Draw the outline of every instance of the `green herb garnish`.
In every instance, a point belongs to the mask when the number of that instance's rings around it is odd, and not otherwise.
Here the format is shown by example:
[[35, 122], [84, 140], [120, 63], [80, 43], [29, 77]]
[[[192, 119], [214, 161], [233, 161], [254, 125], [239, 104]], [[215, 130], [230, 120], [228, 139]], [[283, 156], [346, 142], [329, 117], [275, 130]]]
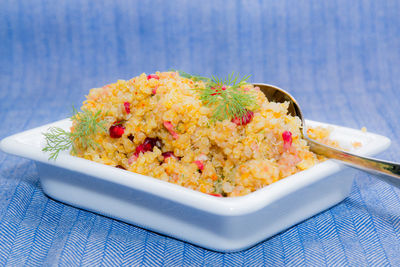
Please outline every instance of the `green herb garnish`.
[[177, 71], [181, 77], [182, 77], [193, 80], [193, 81], [197, 81], [210, 82], [211, 79], [206, 77], [195, 75], [190, 74], [183, 71], [177, 70], [172, 69], [171, 71]]
[[107, 122], [104, 120], [100, 120], [101, 111], [94, 112], [87, 110], [83, 110], [79, 112], [73, 107], [73, 115], [71, 118], [75, 125], [74, 131], [70, 132], [58, 127], [50, 127], [47, 132], [43, 134], [46, 140], [46, 146], [41, 150], [45, 152], [51, 152], [49, 159], [56, 159], [61, 151], [68, 150], [72, 145], [72, 150], [75, 151], [75, 146], [80, 146], [85, 149], [90, 147], [90, 148], [94, 149], [99, 146], [93, 139], [93, 135], [97, 133], [106, 133], [107, 130], [105, 126]]
[[254, 93], [249, 91], [247, 92], [241, 89], [241, 86], [246, 84], [250, 76], [245, 76], [240, 79], [232, 73], [226, 78], [224, 80], [214, 76], [206, 82], [206, 88], [194, 88], [198, 93], [203, 104], [213, 108], [212, 120], [216, 120], [221, 121], [227, 119], [240, 118], [246, 115], [249, 111], [249, 109], [254, 109], [256, 106], [256, 97]]
[[46, 147], [43, 148], [42, 151], [47, 152], [51, 152], [50, 155], [49, 159], [51, 159], [55, 160], [58, 156], [59, 152], [69, 149], [72, 143], [71, 137], [71, 133], [64, 130], [64, 129], [57, 127], [52, 127], [48, 129], [48, 132], [42, 134], [45, 136], [46, 142]]

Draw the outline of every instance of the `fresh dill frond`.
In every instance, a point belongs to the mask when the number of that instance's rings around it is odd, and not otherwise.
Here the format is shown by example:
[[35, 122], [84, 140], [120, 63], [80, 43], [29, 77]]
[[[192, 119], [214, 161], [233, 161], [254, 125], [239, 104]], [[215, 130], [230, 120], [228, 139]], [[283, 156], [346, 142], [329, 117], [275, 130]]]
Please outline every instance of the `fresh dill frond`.
[[177, 70], [171, 69], [171, 71], [175, 71], [179, 73], [180, 76], [185, 78], [190, 79], [194, 81], [197, 81], [210, 82], [210, 78], [205, 77], [196, 75], [193, 75], [180, 70]]
[[76, 147], [81, 147], [84, 149], [90, 148], [95, 149], [98, 145], [93, 138], [96, 133], [106, 133], [106, 121], [101, 119], [101, 111], [94, 112], [87, 110], [83, 110], [79, 113], [73, 106], [73, 115], [70, 119], [73, 121], [74, 129], [71, 133], [59, 127], [52, 127], [48, 129], [48, 132], [44, 133], [46, 145], [41, 151], [47, 152], [51, 152], [49, 159], [56, 159], [61, 151], [67, 150], [71, 148], [74, 152]]
[[48, 129], [48, 132], [42, 134], [45, 136], [46, 141], [46, 145], [42, 150], [42, 151], [47, 152], [51, 152], [50, 155], [49, 160], [51, 159], [55, 160], [58, 156], [61, 151], [68, 150], [71, 146], [72, 142], [71, 137], [71, 133], [64, 130], [64, 129], [57, 127], [52, 127]]
[[106, 128], [106, 120], [100, 120], [101, 110], [99, 110], [95, 113], [86, 109], [81, 112], [77, 112], [76, 108], [73, 108], [74, 115], [70, 118], [75, 122], [74, 132], [71, 132], [71, 136], [73, 143], [78, 145], [85, 149], [90, 147], [90, 148], [94, 149], [99, 145], [93, 140], [93, 136], [97, 133], [106, 133], [107, 129]]
[[220, 121], [237, 117], [242, 117], [247, 114], [248, 110], [256, 108], [256, 95], [251, 91], [246, 91], [240, 88], [241, 86], [246, 84], [250, 76], [245, 76], [240, 78], [233, 73], [224, 79], [213, 76], [206, 84], [205, 88], [196, 87], [195, 89], [198, 93], [203, 104], [213, 108], [212, 120]]

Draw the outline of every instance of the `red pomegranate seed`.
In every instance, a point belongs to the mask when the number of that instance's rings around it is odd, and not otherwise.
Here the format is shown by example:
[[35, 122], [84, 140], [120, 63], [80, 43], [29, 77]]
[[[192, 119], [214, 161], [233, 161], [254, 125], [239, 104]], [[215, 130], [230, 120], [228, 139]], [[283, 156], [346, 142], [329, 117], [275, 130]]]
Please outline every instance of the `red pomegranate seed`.
[[248, 109], [246, 114], [245, 114], [240, 118], [239, 118], [235, 116], [231, 121], [237, 125], [245, 125], [249, 123], [252, 119], [254, 116], [254, 112], [249, 110]]
[[211, 94], [212, 96], [216, 95], [220, 95], [219, 90], [214, 87], [212, 87], [210, 88], [216, 92]]
[[198, 167], [200, 171], [203, 171], [204, 167], [204, 165], [202, 161], [198, 160], [194, 161], [194, 162]]
[[118, 121], [117, 120], [109, 129], [109, 134], [111, 138], [120, 138], [123, 134], [125, 129], [126, 128], [122, 126], [122, 122]]
[[145, 153], [146, 151], [146, 150], [143, 144], [142, 144], [138, 146], [137, 145], [134, 155], [136, 157], [138, 157], [140, 153]]
[[285, 150], [289, 150], [292, 144], [292, 133], [289, 131], [285, 131], [282, 133], [282, 137], [284, 142], [284, 148]]
[[144, 142], [144, 144], [150, 144], [151, 146], [151, 151], [155, 145], [156, 146], [159, 148], [161, 148], [162, 144], [161, 146], [161, 140], [158, 138], [153, 138], [147, 137]]
[[151, 74], [147, 76], [147, 80], [149, 80], [153, 78], [159, 80], [159, 76], [155, 74]]
[[210, 95], [213, 95], [211, 96], [217, 95], [221, 95], [221, 90], [224, 90], [222, 91], [226, 90], [226, 86], [224, 85], [223, 84], [220, 88], [218, 87], [219, 88], [211, 87], [211, 89], [212, 89], [216, 92]]
[[136, 151], [140, 153], [142, 153], [140, 152], [144, 153], [148, 151], [152, 150], [152, 145], [150, 143], [146, 143], [146, 142], [142, 144], [137, 147]]
[[156, 87], [152, 89], [152, 94], [155, 95], [157, 91], [157, 87], [158, 89], [157, 85]]
[[208, 193], [209, 195], [217, 197], [222, 197], [222, 195], [221, 194], [213, 193]]
[[144, 153], [153, 150], [154, 146], [161, 148], [161, 141], [157, 138], [151, 138], [147, 137], [141, 145], [137, 146], [134, 154], [136, 157], [139, 156], [140, 153]]
[[130, 112], [130, 103], [128, 102], [124, 102], [124, 107], [127, 114], [131, 113]]
[[164, 161], [168, 158], [172, 157], [173, 158], [177, 159], [178, 161], [178, 157], [176, 157], [172, 151], [170, 151], [162, 153], [163, 158], [164, 156]]

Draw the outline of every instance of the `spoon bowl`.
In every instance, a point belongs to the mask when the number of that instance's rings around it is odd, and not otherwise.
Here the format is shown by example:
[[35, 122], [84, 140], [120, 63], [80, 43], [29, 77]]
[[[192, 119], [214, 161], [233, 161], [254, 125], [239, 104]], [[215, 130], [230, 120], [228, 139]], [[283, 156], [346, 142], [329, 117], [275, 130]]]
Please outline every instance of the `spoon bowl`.
[[289, 103], [288, 112], [290, 115], [299, 117], [302, 123], [302, 128], [301, 130], [303, 139], [307, 141], [311, 151], [315, 153], [341, 162], [351, 167], [359, 169], [372, 174], [376, 177], [390, 184], [400, 188], [400, 164], [398, 163], [387, 161], [361, 156], [326, 145], [308, 137], [304, 118], [299, 105], [293, 96], [284, 90], [280, 88], [271, 85], [260, 83], [255, 83], [252, 85], [259, 87], [260, 89], [265, 95], [269, 101], [274, 102], [281, 102], [279, 103], [288, 102]]

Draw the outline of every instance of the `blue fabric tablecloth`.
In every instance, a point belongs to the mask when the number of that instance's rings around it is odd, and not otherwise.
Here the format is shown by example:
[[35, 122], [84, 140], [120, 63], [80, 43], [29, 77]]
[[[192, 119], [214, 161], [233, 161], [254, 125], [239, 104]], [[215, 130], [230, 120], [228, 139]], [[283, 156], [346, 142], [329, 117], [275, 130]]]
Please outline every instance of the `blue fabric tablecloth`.
[[[67, 117], [71, 112], [71, 105], [80, 106], [88, 90], [121, 79], [128, 79], [141, 73], [173, 68], [204, 75], [226, 75], [233, 71], [243, 74], [252, 74], [251, 80], [273, 84], [289, 90], [302, 104], [306, 118], [356, 128], [367, 126], [368, 130], [392, 138], [392, 146], [380, 156], [385, 159], [400, 161], [400, 119], [400, 1], [230, 1], [214, 0], [192, 1], [59, 1], [43, 0], [25, 1], [1, 0], [0, 5], [0, 138], [37, 126]], [[400, 191], [363, 173], [357, 173], [351, 195], [343, 202], [245, 251], [234, 253], [218, 253], [54, 201], [43, 195], [34, 162], [0, 153], [0, 266], [84, 265], [207, 266], [273, 266], [324, 265], [347, 266], [385, 265], [400, 266]]]

